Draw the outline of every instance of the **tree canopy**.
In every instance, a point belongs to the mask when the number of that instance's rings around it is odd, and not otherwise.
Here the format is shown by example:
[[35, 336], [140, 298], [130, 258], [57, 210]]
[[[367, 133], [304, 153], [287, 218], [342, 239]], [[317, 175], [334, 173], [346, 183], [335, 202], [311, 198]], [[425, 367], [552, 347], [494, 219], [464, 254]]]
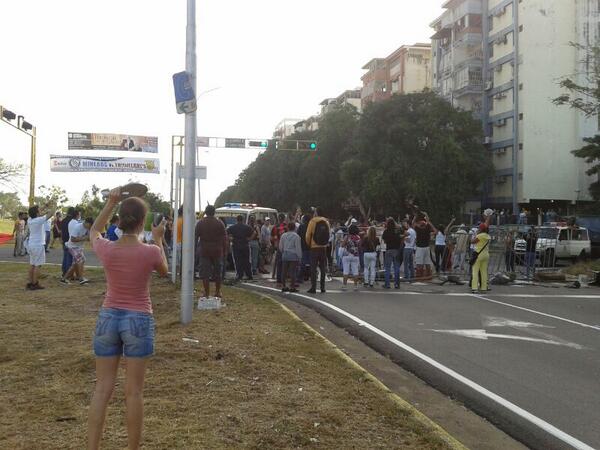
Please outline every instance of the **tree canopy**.
[[[560, 106], [568, 106], [581, 112], [587, 118], [597, 117], [600, 113], [600, 46], [584, 46], [573, 43], [571, 45], [585, 54], [584, 60], [580, 61], [580, 70], [573, 76], [568, 76], [560, 80], [559, 85], [567, 92], [552, 100], [554, 104]], [[595, 136], [584, 138], [585, 146], [571, 151], [576, 157], [584, 158], [587, 163], [593, 165], [586, 173], [590, 175], [600, 175], [600, 135], [596, 134]], [[590, 193], [595, 200], [600, 200], [600, 181], [592, 182], [589, 188]]]
[[411, 197], [435, 219], [445, 220], [454, 212], [458, 212], [466, 200], [476, 194], [493, 169], [490, 157], [483, 145], [481, 125], [470, 113], [456, 110], [448, 103], [431, 92], [394, 96], [389, 100], [369, 105], [360, 116], [352, 106], [338, 106], [321, 118], [318, 131], [295, 134], [291, 139], [317, 139], [318, 151], [310, 153], [297, 153], [268, 149], [242, 172], [234, 185], [222, 192], [216, 202], [217, 207], [228, 201], [252, 202], [286, 211], [293, 211], [299, 205], [306, 211], [310, 206], [321, 206], [330, 217], [344, 217], [349, 210], [358, 210], [365, 216], [401, 215], [406, 211], [405, 199]]

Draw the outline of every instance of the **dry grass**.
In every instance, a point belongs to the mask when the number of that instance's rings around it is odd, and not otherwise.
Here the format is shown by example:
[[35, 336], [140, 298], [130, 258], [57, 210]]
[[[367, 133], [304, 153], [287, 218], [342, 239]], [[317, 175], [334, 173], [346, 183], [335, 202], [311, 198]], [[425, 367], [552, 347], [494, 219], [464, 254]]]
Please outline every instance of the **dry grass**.
[[14, 221], [13, 220], [5, 219], [0, 219], [0, 234], [12, 234], [14, 225]]
[[[225, 291], [227, 307], [219, 312], [195, 312], [193, 324], [186, 328], [180, 327], [177, 292], [166, 280], [153, 280], [153, 293], [157, 331], [156, 354], [150, 362], [146, 380], [144, 449], [273, 448], [448, 448], [435, 432], [393, 401], [361, 372], [352, 367], [319, 338], [293, 319], [272, 301], [254, 294], [231, 290]], [[85, 444], [87, 410], [95, 378], [91, 342], [97, 310], [101, 304], [104, 285], [102, 273], [90, 271], [91, 285], [62, 287], [57, 282], [58, 269], [47, 267], [46, 291], [26, 292], [23, 288], [26, 266], [0, 263], [0, 449], [83, 449]], [[124, 421], [123, 374], [120, 370], [116, 393], [109, 407], [104, 443], [106, 449], [124, 448], [126, 444]], [[185, 336], [199, 339], [199, 344], [182, 341]]]
[[594, 274], [590, 271], [600, 271], [600, 260], [595, 260], [593, 261], [587, 261], [578, 263], [571, 266], [563, 270], [566, 274], [576, 276], [582, 274], [592, 276]]

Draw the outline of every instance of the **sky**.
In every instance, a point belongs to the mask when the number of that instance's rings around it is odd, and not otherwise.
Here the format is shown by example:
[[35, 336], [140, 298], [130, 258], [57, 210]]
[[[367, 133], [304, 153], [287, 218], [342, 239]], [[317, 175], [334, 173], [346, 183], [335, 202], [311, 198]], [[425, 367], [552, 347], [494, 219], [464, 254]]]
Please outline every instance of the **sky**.
[[[58, 185], [65, 189], [70, 200], [75, 204], [92, 184], [106, 189], [136, 179], [169, 200], [171, 136], [184, 133], [184, 116], [176, 114], [171, 75], [185, 69], [186, 0], [24, 0], [0, 1], [0, 28], [3, 38], [0, 47], [0, 105], [22, 115], [37, 127], [38, 147], [36, 185]], [[362, 66], [374, 57], [385, 57], [401, 45], [429, 41], [432, 32], [428, 25], [441, 14], [442, 0], [302, 0], [197, 0], [198, 136], [268, 138], [282, 118], [304, 118], [318, 112], [321, 100], [339, 95], [345, 90], [361, 86]], [[67, 150], [68, 131], [158, 136], [161, 175], [100, 173], [50, 173], [48, 155], [137, 156], [141, 154]], [[258, 156], [257, 150], [200, 149], [200, 164], [208, 167], [208, 178], [201, 183], [201, 203], [213, 202], [221, 191], [234, 182], [240, 172]], [[0, 122], [0, 158], [10, 162], [28, 164], [31, 138]], [[16, 183], [23, 201], [28, 197], [28, 175]], [[15, 191], [9, 187], [0, 186], [0, 191]]]

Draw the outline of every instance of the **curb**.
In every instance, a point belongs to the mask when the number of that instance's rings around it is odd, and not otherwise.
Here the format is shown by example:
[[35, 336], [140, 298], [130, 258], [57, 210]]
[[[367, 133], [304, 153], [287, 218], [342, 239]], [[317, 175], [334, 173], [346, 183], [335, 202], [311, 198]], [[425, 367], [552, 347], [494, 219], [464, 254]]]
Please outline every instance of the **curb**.
[[311, 333], [319, 338], [332, 350], [348, 364], [359, 371], [378, 387], [391, 400], [398, 406], [403, 409], [407, 410], [415, 416], [418, 421], [426, 427], [432, 429], [435, 435], [448, 445], [453, 450], [469, 450], [438, 424], [415, 408], [415, 407], [392, 391], [377, 378], [354, 360], [342, 351], [332, 342], [317, 331], [301, 319], [291, 310], [271, 296], [259, 293], [255, 291], [241, 288], [234, 288], [248, 292], [248, 291], [276, 303], [293, 319], [298, 322]]

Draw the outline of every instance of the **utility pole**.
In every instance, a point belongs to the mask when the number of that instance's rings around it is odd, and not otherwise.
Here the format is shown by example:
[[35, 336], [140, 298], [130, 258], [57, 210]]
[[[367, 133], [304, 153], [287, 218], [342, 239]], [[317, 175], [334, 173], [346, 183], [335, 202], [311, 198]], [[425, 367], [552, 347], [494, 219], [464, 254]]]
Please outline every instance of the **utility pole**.
[[[182, 243], [182, 272], [181, 295], [181, 324], [191, 323], [194, 303], [194, 286], [195, 208], [195, 179], [197, 122], [196, 111], [185, 113], [185, 147], [184, 182], [183, 228]], [[189, 74], [193, 91], [196, 92], [196, 0], [187, 0], [186, 54], [186, 70]]]

